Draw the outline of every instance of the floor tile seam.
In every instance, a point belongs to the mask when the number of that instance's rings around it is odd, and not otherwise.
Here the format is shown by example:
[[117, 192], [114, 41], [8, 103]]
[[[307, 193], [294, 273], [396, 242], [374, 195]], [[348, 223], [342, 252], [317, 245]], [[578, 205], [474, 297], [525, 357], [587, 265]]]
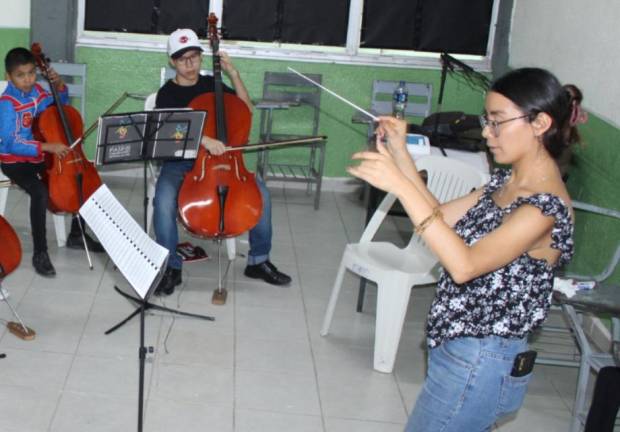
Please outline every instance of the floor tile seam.
[[124, 402], [130, 402], [132, 403], [136, 401], [135, 394], [127, 394], [109, 393], [97, 391], [86, 391], [70, 389], [65, 389], [61, 391], [63, 397], [64, 395], [72, 396], [86, 396], [90, 398], [95, 397], [99, 397], [107, 399], [111, 399], [120, 400]]
[[344, 229], [345, 236], [347, 240], [347, 244], [353, 242], [352, 235], [347, 228], [347, 226], [343, 212], [343, 209], [339, 203], [338, 200], [334, 200], [336, 201], [336, 208], [337, 208], [341, 224]]
[[239, 408], [240, 410], [245, 411], [249, 411], [262, 413], [277, 414], [288, 416], [315, 418], [320, 419], [321, 415], [312, 414], [306, 413], [295, 413], [282, 411], [265, 409], [255, 408], [250, 408], [247, 407], [243, 408]]
[[233, 409], [233, 405], [231, 403], [214, 401], [202, 402], [194, 400], [183, 399], [181, 400], [175, 397], [150, 396], [150, 397], [144, 401], [148, 403], [157, 402], [171, 402], [182, 405], [186, 405], [194, 407], [208, 407], [227, 408]]
[[12, 384], [4, 383], [0, 383], [0, 389], [14, 389], [12, 390], [18, 389], [31, 391], [36, 392], [41, 390], [41, 389], [60, 394], [64, 391], [60, 386], [56, 387], [37, 385]]
[[[87, 325], [89, 321], [94, 305], [96, 296], [93, 296], [91, 302], [89, 309], [83, 324], [82, 330], [80, 334], [71, 357], [71, 360], [62, 384], [62, 394], [67, 390], [67, 386], [69, 382], [69, 378], [74, 367], [76, 360], [77, 355], [86, 330]], [[58, 411], [62, 397], [61, 395], [58, 400], [49, 424], [48, 428], [52, 429], [51, 428], [58, 413]]]
[[[232, 322], [233, 334], [232, 355], [233, 357], [231, 366], [233, 370], [232, 375], [232, 430], [236, 432], [237, 426], [237, 413], [236, 409], [238, 404], [237, 398], [238, 390], [237, 385], [238, 381], [237, 372], [238, 337], [237, 315], [238, 309], [237, 296], [233, 295], [231, 300], [232, 304]], [[233, 264], [232, 269], [232, 286], [234, 290], [236, 287], [236, 279], [235, 268]]]
[[44, 354], [63, 355], [69, 357], [73, 357], [74, 353], [57, 351], [47, 349], [39, 350], [27, 349], [23, 347], [2, 347], [1, 349], [9, 354], [12, 351], [18, 351], [24, 353], [31, 353], [35, 352]]
[[[325, 414], [319, 386], [318, 373], [314, 351], [312, 344], [312, 339], [310, 333], [310, 328], [308, 319], [307, 308], [304, 295], [303, 283], [300, 276], [299, 284], [301, 291], [301, 295], [303, 306], [304, 319], [306, 327], [306, 335], [310, 350], [310, 355], [312, 360], [312, 364], [315, 387], [321, 420], [321, 424], [323, 432], [327, 432], [327, 428], [325, 420]], [[293, 254], [295, 259], [297, 274], [301, 275], [296, 242], [292, 226], [290, 223], [290, 213], [289, 204], [287, 203], [286, 207], [287, 211], [287, 215], [289, 218], [289, 226], [293, 248]], [[284, 192], [286, 198], [286, 189]]]
[[[0, 348], [4, 350], [15, 350], [19, 349], [25, 352], [40, 352], [54, 354], [64, 354], [73, 357], [75, 352], [71, 351], [61, 351], [52, 349], [46, 346], [42, 349], [30, 348], [27, 346], [22, 347], [12, 346], [4, 346]], [[9, 333], [11, 332], [6, 332]]]
[[303, 378], [314, 379], [315, 377], [313, 373], [305, 372], [298, 372], [290, 370], [274, 369], [251, 368], [241, 367], [237, 367], [236, 370], [241, 373], [247, 373], [260, 374], [271, 375], [275, 374], [283, 376]]
[[[340, 221], [344, 229], [347, 239], [348, 243], [352, 243], [351, 235], [347, 227], [342, 209], [337, 200], [336, 201], [336, 205], [340, 217]], [[408, 413], [407, 406], [402, 388], [401, 388], [400, 384], [393, 373], [392, 376], [393, 380], [398, 390], [398, 392], [403, 408], [406, 417], [408, 417]], [[366, 349], [363, 346], [359, 348]]]
[[325, 415], [323, 407], [323, 402], [321, 398], [321, 393], [319, 388], [319, 384], [316, 363], [314, 357], [314, 352], [312, 348], [312, 339], [310, 336], [310, 329], [308, 321], [308, 317], [306, 311], [306, 304], [304, 295], [303, 284], [301, 279], [301, 275], [297, 250], [297, 246], [295, 242], [295, 237], [292, 224], [290, 222], [291, 213], [290, 206], [287, 199], [286, 189], [284, 187], [284, 196], [286, 203], [286, 214], [289, 221], [289, 231], [293, 248], [293, 255], [295, 259], [295, 264], [299, 281], [298, 280], [301, 293], [301, 299], [303, 306], [304, 320], [306, 327], [306, 336], [310, 349], [310, 357], [312, 360], [312, 366], [314, 377], [314, 383], [318, 405], [319, 405], [319, 411], [321, 418], [321, 427], [323, 432], [327, 432], [327, 427], [325, 423]]
[[[148, 380], [145, 379], [146, 388], [143, 393], [143, 414], [145, 422], [150, 408], [151, 392], [155, 385], [157, 367], [159, 363], [160, 354], [159, 354], [160, 342], [162, 338], [163, 326], [163, 318], [160, 317], [156, 335], [153, 348], [154, 352], [152, 354], [147, 352], [147, 361], [149, 358], [149, 354], [151, 359], [150, 366], [151, 370], [149, 374]], [[148, 361], [145, 368], [149, 365]]]
[[372, 420], [363, 420], [359, 418], [350, 417], [342, 416], [327, 416], [328, 419], [341, 420], [352, 421], [370, 423], [396, 425], [400, 426], [400, 425], [404, 426], [406, 424], [404, 423], [390, 421]]
[[558, 395], [558, 396], [561, 400], [568, 411], [572, 413], [573, 409], [574, 401], [574, 396], [572, 397], [570, 401], [567, 401], [563, 394], [560, 391], [554, 382], [554, 380], [549, 377], [545, 376], [545, 377], [551, 385]]
[[95, 291], [95, 297], [102, 290], [102, 286], [104, 282], [104, 276], [105, 276], [108, 269], [107, 268], [110, 262], [112, 261], [110, 257], [106, 254], [107, 258], [104, 264], [103, 263], [103, 268], [101, 272], [99, 281], [97, 287]]

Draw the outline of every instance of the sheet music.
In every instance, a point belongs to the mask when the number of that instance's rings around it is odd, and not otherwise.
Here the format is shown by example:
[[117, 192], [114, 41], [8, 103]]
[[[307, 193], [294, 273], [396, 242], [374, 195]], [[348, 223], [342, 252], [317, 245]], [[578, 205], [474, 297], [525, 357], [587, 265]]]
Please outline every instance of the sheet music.
[[145, 233], [141, 227], [131, 216], [104, 184], [84, 203], [79, 212], [93, 231], [112, 260], [139, 296], [144, 299], [152, 285], [160, 279], [166, 264], [168, 256], [168, 250], [158, 244]]

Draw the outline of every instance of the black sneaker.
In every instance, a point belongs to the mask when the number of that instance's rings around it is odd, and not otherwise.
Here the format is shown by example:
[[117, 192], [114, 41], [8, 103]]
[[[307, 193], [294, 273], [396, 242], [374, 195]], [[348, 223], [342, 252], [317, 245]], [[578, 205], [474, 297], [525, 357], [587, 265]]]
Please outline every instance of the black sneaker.
[[32, 263], [36, 272], [42, 276], [47, 277], [52, 277], [56, 275], [56, 272], [50, 260], [49, 256], [47, 252], [33, 252]]
[[254, 265], [247, 265], [244, 272], [245, 276], [256, 279], [261, 279], [270, 284], [275, 285], [288, 285], [291, 281], [291, 277], [281, 272], [268, 260], [262, 263]]
[[182, 284], [182, 273], [181, 269], [176, 269], [168, 267], [165, 272], [161, 280], [155, 290], [153, 295], [160, 296], [165, 295], [167, 296], [173, 294], [176, 286]]
[[[66, 245], [68, 248], [75, 249], [84, 249], [84, 243], [82, 237], [81, 232], [77, 231], [77, 232], [72, 231], [67, 238]], [[97, 253], [100, 253], [105, 251], [101, 244], [92, 238], [86, 233], [85, 234], [86, 241], [89, 251]]]

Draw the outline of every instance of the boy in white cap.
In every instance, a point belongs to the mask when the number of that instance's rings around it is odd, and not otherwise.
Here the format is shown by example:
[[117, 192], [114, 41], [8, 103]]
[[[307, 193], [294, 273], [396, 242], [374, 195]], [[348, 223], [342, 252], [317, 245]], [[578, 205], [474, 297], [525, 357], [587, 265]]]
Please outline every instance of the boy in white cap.
[[[203, 48], [195, 32], [190, 29], [180, 29], [173, 32], [168, 38], [168, 52], [170, 64], [176, 69], [176, 76], [164, 84], [157, 93], [156, 108], [178, 108], [187, 107], [192, 100], [201, 94], [214, 92], [214, 77], [200, 75]], [[175, 252], [178, 241], [178, 231], [176, 221], [178, 192], [185, 175], [193, 166], [194, 161], [164, 161], [158, 179], [154, 199], [154, 219], [153, 224], [157, 242], [168, 249], [170, 253], [167, 270], [155, 292], [156, 295], [170, 295], [181, 282], [182, 258]], [[257, 178], [263, 201], [263, 210], [258, 224], [249, 233], [250, 250], [248, 256], [248, 262], [244, 274], [251, 278], [261, 279], [273, 285], [285, 285], [290, 283], [291, 278], [277, 269], [269, 260], [272, 234], [270, 195], [262, 179]], [[224, 91], [235, 94], [252, 110], [252, 105], [249, 95], [237, 70], [226, 53], [219, 52], [222, 70], [229, 78], [233, 87], [224, 86]], [[224, 152], [224, 144], [219, 140], [203, 136], [201, 144], [212, 154], [219, 155]]]

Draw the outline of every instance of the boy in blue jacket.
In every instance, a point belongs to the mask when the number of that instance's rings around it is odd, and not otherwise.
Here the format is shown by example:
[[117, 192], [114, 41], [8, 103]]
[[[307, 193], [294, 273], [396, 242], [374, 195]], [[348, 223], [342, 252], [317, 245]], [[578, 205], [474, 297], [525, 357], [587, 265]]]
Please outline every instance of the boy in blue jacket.
[[[45, 143], [34, 139], [32, 129], [34, 118], [54, 102], [52, 95], [44, 90], [36, 81], [36, 69], [34, 57], [30, 51], [24, 48], [14, 48], [8, 52], [5, 58], [5, 67], [8, 86], [0, 97], [0, 166], [5, 175], [30, 195], [30, 219], [34, 246], [32, 262], [36, 272], [43, 276], [51, 277], [56, 274], [47, 252], [46, 229], [46, 212], [49, 192], [41, 179], [45, 171], [44, 152], [55, 154], [60, 157], [64, 157], [70, 149], [62, 143]], [[58, 91], [63, 104], [69, 103], [67, 88], [58, 74], [51, 68], [49, 79]], [[77, 248], [83, 245], [77, 221], [74, 217], [70, 234], [66, 246]], [[87, 237], [88, 247], [94, 251], [103, 251], [101, 245]]]

